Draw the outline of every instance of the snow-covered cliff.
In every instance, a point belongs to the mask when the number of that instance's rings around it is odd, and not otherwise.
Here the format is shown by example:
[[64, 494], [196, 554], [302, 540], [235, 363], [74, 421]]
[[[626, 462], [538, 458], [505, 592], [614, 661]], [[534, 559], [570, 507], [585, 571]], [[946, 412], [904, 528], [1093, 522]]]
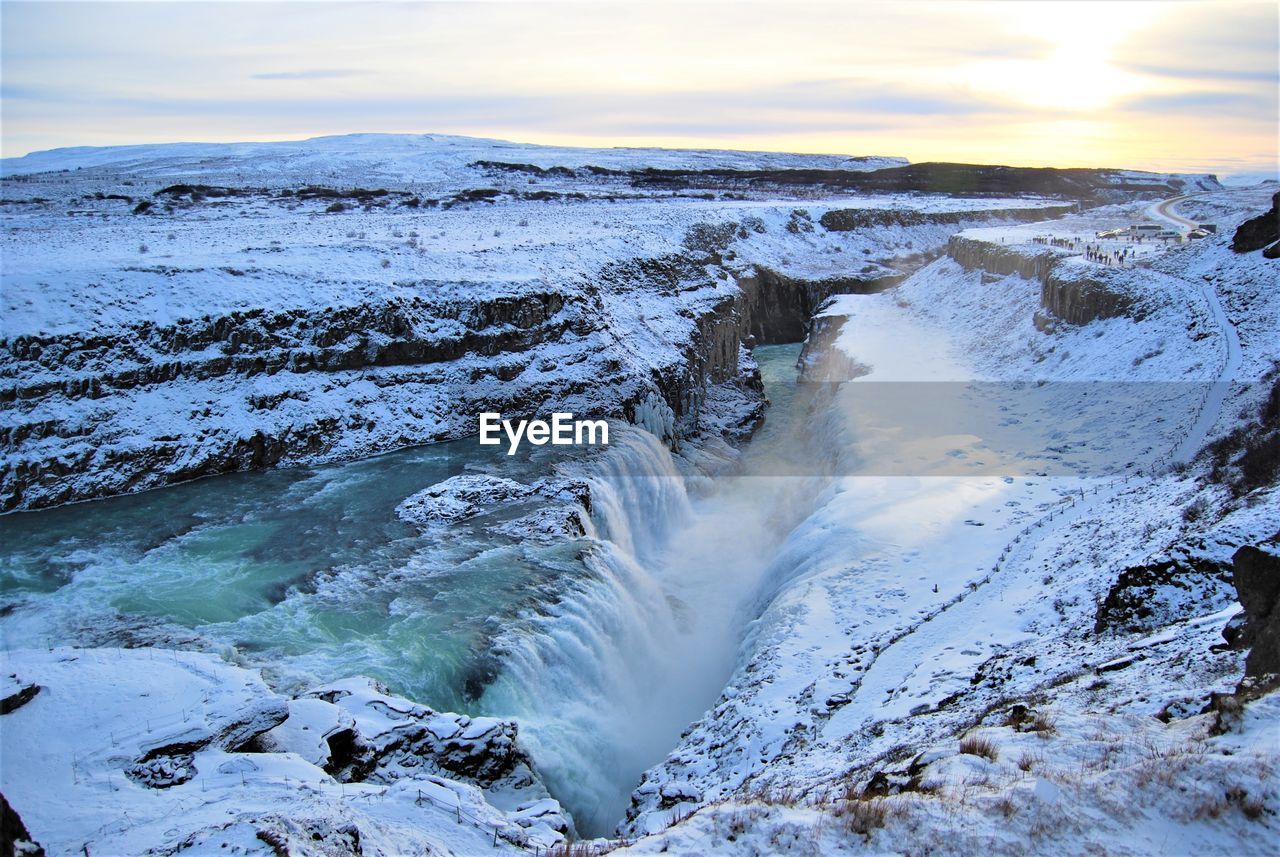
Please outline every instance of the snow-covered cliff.
[[[339, 460], [473, 433], [479, 410], [538, 416], [556, 409], [632, 422], [608, 452], [526, 482], [468, 472], [399, 490], [386, 513], [468, 575], [478, 555], [516, 573], [563, 545], [522, 601], [484, 603], [460, 698], [521, 710], [523, 719], [444, 714], [342, 671], [320, 686], [267, 687], [293, 673], [254, 650], [209, 652], [245, 629], [219, 622], [219, 638], [169, 623], [148, 634], [83, 628], [45, 648], [40, 619], [41, 599], [102, 559], [74, 536], [37, 557], [47, 574], [0, 610], [0, 628], [21, 629], [29, 647], [4, 653], [3, 798], [31, 838], [54, 854], [240, 849], [241, 853], [524, 853], [565, 846], [575, 809], [598, 830], [630, 788], [587, 752], [603, 742], [633, 771], [672, 748], [636, 787], [618, 838], [587, 846], [624, 853], [1164, 851], [1173, 840], [1198, 849], [1266, 853], [1277, 841], [1275, 697], [1264, 673], [1241, 681], [1253, 640], [1272, 641], [1258, 592], [1252, 581], [1276, 552], [1275, 415], [1279, 304], [1273, 260], [1230, 250], [1232, 227], [1266, 207], [1263, 190], [1220, 192], [1210, 179], [1101, 171], [1012, 173], [1000, 180], [1062, 192], [998, 198], [855, 190], [938, 179], [888, 159], [628, 151], [580, 152], [446, 138], [370, 138], [263, 144], [58, 151], [4, 163], [3, 316], [0, 328], [4, 509], [32, 509], [244, 469]], [[336, 551], [324, 573], [281, 578], [278, 611], [375, 588], [379, 597], [304, 639], [321, 647], [340, 637], [356, 653], [414, 586], [426, 604], [463, 584], [416, 554], [408, 566], [349, 568]], [[1193, 244], [1101, 242], [1096, 235], [1148, 216], [1132, 199], [1190, 190], [1180, 210], [1221, 230]], [[743, 452], [731, 449], [759, 427], [765, 399], [753, 346], [805, 337], [804, 377]], [[752, 475], [736, 496], [707, 474]]]

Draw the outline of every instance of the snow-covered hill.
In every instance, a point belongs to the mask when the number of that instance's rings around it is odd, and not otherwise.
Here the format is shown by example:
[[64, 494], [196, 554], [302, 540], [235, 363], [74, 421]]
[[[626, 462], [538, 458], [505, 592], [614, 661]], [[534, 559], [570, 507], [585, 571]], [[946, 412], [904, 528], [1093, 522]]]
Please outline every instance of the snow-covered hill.
[[282, 182], [318, 183], [359, 179], [363, 182], [429, 183], [468, 175], [467, 166], [478, 161], [508, 162], [574, 169], [590, 166], [619, 170], [650, 168], [688, 170], [717, 169], [787, 169], [868, 170], [907, 164], [906, 158], [871, 156], [811, 155], [748, 151], [608, 148], [602, 149], [537, 146], [500, 140], [432, 134], [352, 134], [289, 142], [218, 144], [194, 143], [65, 148], [38, 152], [0, 160], [0, 175], [13, 176], [42, 172], [104, 168], [138, 177], [196, 175], [207, 183], [229, 177], [274, 185]]
[[[1280, 633], [1265, 611], [1280, 522], [1274, 450], [1280, 347], [1276, 261], [1229, 249], [1235, 226], [1270, 205], [1268, 188], [1221, 191], [1210, 178], [1093, 173], [1088, 196], [859, 193], [825, 175], [897, 169], [894, 159], [652, 150], [566, 150], [455, 138], [364, 135], [292, 143], [134, 147], [42, 153], [4, 162], [0, 379], [4, 509], [35, 509], [243, 469], [334, 461], [472, 433], [480, 410], [538, 416], [558, 409], [614, 419], [621, 439], [571, 478], [533, 483], [467, 476], [415, 487], [389, 504], [447, 552], [465, 519], [505, 540], [493, 563], [523, 569], [533, 543], [567, 547], [516, 616], [482, 604], [494, 628], [476, 637], [471, 697], [493, 686], [527, 706], [525, 722], [442, 713], [341, 671], [319, 685], [266, 686], [288, 672], [252, 644], [237, 652], [192, 628], [133, 617], [110, 596], [87, 615], [55, 595], [84, 572], [117, 563], [77, 531], [37, 556], [10, 545], [0, 568], [0, 631], [25, 648], [4, 653], [1, 792], [32, 838], [52, 853], [527, 853], [565, 845], [575, 806], [607, 773], [549, 753], [598, 739], [584, 732], [608, 716], [618, 744], [645, 742], [668, 688], [714, 700], [636, 787], [618, 839], [597, 840], [583, 853], [1273, 853], [1280, 839], [1273, 682], [1259, 665]], [[306, 645], [363, 644], [423, 578], [409, 567], [364, 580], [335, 556], [335, 567], [272, 590], [282, 613], [311, 596], [337, 601], [337, 614]], [[802, 388], [778, 399], [755, 444], [735, 451], [759, 425], [764, 403], [754, 345], [797, 341], [806, 335]], [[1194, 190], [1175, 210], [1219, 231], [1192, 243], [1098, 236], [1151, 218], [1149, 197]], [[342, 616], [351, 588], [375, 588], [387, 598]], [[823, 172], [762, 183], [715, 171]], [[175, 544], [166, 537], [137, 549], [148, 563]], [[206, 526], [198, 508], [181, 527]]]
[[[866, 288], [941, 246], [955, 227], [1066, 209], [1054, 200], [885, 195], [797, 200], [735, 193], [623, 192], [571, 174], [542, 179], [467, 166], [496, 145], [482, 140], [362, 137], [203, 150], [187, 159], [183, 146], [101, 151], [85, 169], [5, 180], [0, 364], [10, 404], [0, 421], [6, 463], [0, 508], [32, 508], [254, 467], [350, 458], [476, 432], [475, 414], [487, 410], [530, 415], [559, 409], [601, 417], [632, 417], [637, 402], [659, 395], [694, 432], [707, 384], [739, 384], [738, 334], [769, 323], [767, 301], [739, 301], [770, 286], [740, 287], [712, 262], [735, 240], [744, 278], [755, 262], [802, 280], [826, 283], [813, 293]], [[871, 232], [815, 230], [814, 220], [833, 210], [889, 212], [883, 228]], [[519, 157], [558, 164], [594, 159], [596, 153], [523, 147]], [[645, 151], [619, 155], [635, 165], [675, 155]], [[737, 164], [750, 155], [731, 152], [715, 163]]]

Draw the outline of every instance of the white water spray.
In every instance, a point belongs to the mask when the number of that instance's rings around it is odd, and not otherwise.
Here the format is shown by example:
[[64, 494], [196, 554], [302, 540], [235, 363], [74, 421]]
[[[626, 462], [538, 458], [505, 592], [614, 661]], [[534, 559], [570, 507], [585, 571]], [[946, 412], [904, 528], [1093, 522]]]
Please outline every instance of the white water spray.
[[589, 476], [596, 532], [585, 562], [592, 575], [573, 583], [554, 607], [503, 638], [504, 668], [481, 702], [486, 711], [518, 717], [543, 779], [573, 813], [581, 834], [605, 835], [621, 820], [644, 771], [664, 758], [686, 728], [714, 702], [732, 671], [762, 576], [786, 533], [808, 512], [815, 494], [811, 478], [778, 475], [777, 459], [795, 449], [799, 422], [787, 394], [788, 405], [771, 410], [772, 424], [749, 447], [735, 476], [722, 478], [711, 495], [691, 505], [681, 473], [667, 448], [646, 431], [626, 427], [617, 434], [608, 453], [594, 462]]

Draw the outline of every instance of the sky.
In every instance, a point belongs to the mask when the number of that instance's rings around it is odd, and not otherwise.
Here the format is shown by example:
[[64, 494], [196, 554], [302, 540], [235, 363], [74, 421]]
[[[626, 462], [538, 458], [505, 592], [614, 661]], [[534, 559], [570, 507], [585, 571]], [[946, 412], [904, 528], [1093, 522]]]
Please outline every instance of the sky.
[[1277, 3], [1189, 2], [714, 2], [466, 2], [442, 3], [309, 2], [4, 2], [0, 2], [0, 152], [7, 157], [53, 147], [184, 141], [260, 141], [359, 132], [449, 133], [562, 145], [695, 147], [906, 156], [912, 160], [1059, 166], [1111, 166], [1236, 174], [1277, 173], [1280, 43]]

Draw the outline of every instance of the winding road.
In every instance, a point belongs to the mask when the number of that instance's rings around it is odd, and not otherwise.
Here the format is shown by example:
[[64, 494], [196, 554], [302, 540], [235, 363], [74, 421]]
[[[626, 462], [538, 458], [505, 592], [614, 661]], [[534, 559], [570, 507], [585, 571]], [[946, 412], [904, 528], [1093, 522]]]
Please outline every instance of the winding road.
[[1172, 225], [1181, 232], [1185, 233], [1198, 227], [1198, 223], [1178, 215], [1172, 210], [1175, 205], [1191, 197], [1193, 195], [1184, 195], [1163, 200], [1154, 204], [1146, 209], [1146, 214], [1153, 219], [1161, 219]]
[[[1241, 365], [1242, 355], [1238, 333], [1227, 317], [1212, 282], [1196, 281], [1193, 285], [1199, 289], [1219, 331], [1224, 347], [1224, 360], [1217, 377], [1212, 384], [1198, 417], [1187, 436], [1171, 455], [1171, 461], [1178, 463], [1188, 463], [1204, 444], [1219, 415], [1231, 384]], [[1160, 201], [1147, 208], [1146, 214], [1154, 219], [1162, 219], [1184, 232], [1197, 227], [1197, 223], [1181, 216], [1173, 210], [1177, 204], [1194, 196], [1203, 196], [1207, 193], [1174, 197]]]

